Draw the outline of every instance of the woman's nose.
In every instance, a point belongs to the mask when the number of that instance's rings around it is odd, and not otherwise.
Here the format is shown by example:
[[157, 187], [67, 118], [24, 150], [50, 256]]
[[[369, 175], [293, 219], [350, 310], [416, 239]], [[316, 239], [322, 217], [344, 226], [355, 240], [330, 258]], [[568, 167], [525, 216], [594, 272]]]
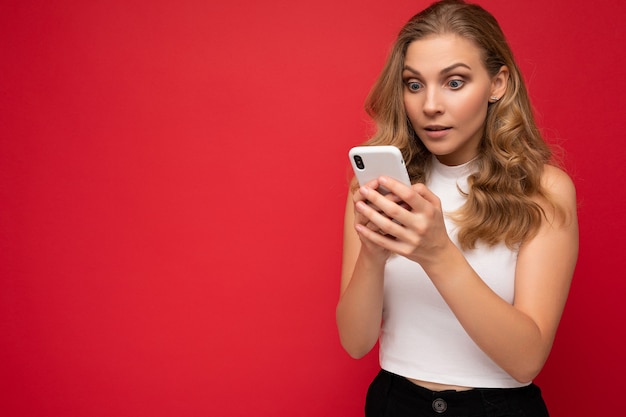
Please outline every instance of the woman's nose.
[[443, 112], [443, 106], [441, 100], [441, 95], [434, 89], [430, 89], [432, 90], [426, 92], [425, 99], [423, 106], [423, 112], [428, 115], [434, 115]]

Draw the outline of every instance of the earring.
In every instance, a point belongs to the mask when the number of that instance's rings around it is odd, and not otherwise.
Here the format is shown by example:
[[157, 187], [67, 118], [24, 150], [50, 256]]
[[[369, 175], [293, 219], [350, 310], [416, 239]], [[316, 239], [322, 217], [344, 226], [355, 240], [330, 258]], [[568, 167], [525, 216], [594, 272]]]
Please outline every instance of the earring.
[[489, 100], [490, 103], [495, 103], [500, 100], [500, 97], [495, 96], [491, 96]]

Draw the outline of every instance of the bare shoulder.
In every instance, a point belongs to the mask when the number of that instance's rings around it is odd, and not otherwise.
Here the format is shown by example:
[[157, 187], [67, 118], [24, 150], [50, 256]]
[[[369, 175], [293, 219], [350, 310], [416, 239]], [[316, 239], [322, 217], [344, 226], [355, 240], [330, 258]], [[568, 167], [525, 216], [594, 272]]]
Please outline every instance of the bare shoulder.
[[575, 189], [573, 181], [567, 173], [561, 169], [555, 166], [546, 164], [542, 175], [542, 186], [551, 193], [560, 195], [575, 194]]
[[547, 211], [556, 214], [561, 214], [567, 219], [571, 219], [576, 217], [576, 210], [577, 206], [576, 199], [576, 191], [574, 183], [568, 174], [561, 169], [555, 166], [546, 164], [542, 173], [541, 184], [546, 193], [548, 198], [552, 204], [546, 204], [547, 202], [540, 203]]

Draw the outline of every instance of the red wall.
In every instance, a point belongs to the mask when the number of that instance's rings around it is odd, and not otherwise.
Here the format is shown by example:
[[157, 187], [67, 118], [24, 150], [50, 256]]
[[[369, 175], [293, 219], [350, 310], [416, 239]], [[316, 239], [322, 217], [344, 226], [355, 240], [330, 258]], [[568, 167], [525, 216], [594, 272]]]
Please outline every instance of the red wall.
[[[365, 139], [368, 126], [361, 106], [399, 27], [427, 1], [308, 2], [235, 0], [226, 2], [192, 1], [4, 1], [0, 3], [0, 412], [8, 416], [360, 416], [366, 387], [377, 368], [375, 352], [359, 362], [348, 358], [339, 345], [333, 318], [339, 282], [342, 223], [349, 147]], [[535, 0], [514, 3], [488, 0], [482, 3], [500, 19], [525, 74], [547, 137], [563, 146], [580, 198], [581, 254], [570, 298], [552, 356], [539, 380], [554, 417], [594, 416], [620, 398], [625, 366], [623, 351], [625, 218], [624, 169], [625, 116], [624, 45], [626, 9], [621, 1]]]

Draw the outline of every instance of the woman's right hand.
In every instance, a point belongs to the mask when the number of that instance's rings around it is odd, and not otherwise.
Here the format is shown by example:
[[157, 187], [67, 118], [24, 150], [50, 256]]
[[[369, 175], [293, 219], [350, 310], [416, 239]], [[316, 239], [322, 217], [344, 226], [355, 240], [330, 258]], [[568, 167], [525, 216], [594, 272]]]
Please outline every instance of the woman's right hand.
[[[373, 210], [381, 213], [381, 210], [369, 203], [362, 193], [360, 188], [357, 188], [353, 194], [354, 214], [354, 225], [357, 230], [360, 226], [365, 227], [375, 232], [382, 233], [379, 227], [369, 220], [370, 219], [361, 213], [369, 210]], [[389, 257], [390, 253], [388, 250], [368, 239], [362, 237], [362, 234], [358, 233], [362, 247], [361, 249], [366, 251], [367, 255], [379, 258], [384, 261]], [[371, 192], [376, 192], [379, 185], [377, 180], [373, 180], [363, 186], [370, 188]], [[388, 194], [384, 196], [384, 197], [396, 202], [398, 199], [394, 194]]]
[[[372, 193], [380, 194], [379, 196], [400, 205], [406, 209], [410, 210], [409, 206], [393, 193], [381, 194], [378, 190], [380, 186], [378, 178], [369, 182], [355, 191], [353, 195], [354, 213], [354, 225], [362, 245], [362, 249], [367, 250], [371, 256], [380, 257], [385, 261], [390, 256], [391, 252], [370, 239], [368, 239], [361, 233], [359, 233], [359, 228], [364, 227], [380, 234], [391, 240], [395, 240], [395, 237], [385, 234], [375, 223], [370, 220], [373, 212], [380, 214], [387, 217], [383, 211], [367, 200], [372, 197]], [[367, 189], [368, 197], [365, 196], [364, 189]]]

